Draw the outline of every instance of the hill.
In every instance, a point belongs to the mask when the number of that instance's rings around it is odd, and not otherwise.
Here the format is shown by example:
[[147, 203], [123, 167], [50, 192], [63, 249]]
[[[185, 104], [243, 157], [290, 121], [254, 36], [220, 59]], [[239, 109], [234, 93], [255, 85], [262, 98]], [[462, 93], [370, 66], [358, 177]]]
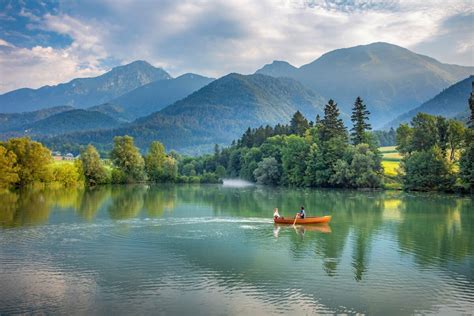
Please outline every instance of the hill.
[[31, 112], [15, 113], [0, 113], [0, 132], [3, 132], [20, 128], [28, 124], [44, 119], [48, 117], [62, 112], [69, 111], [74, 108], [70, 106], [58, 106], [45, 109], [35, 111]]
[[204, 151], [209, 151], [215, 143], [228, 145], [233, 140], [237, 138], [249, 127], [255, 127], [268, 124], [288, 123], [292, 115], [299, 110], [312, 120], [318, 114], [322, 114], [324, 101], [321, 97], [305, 87], [300, 83], [290, 78], [275, 78], [263, 75], [250, 75], [230, 74], [212, 82], [208, 85], [158, 112], [142, 118], [138, 119], [129, 125], [111, 130], [69, 134], [44, 141], [50, 145], [59, 146], [62, 142], [85, 144], [91, 141], [99, 147], [110, 146], [113, 136], [126, 134], [135, 137], [137, 145], [145, 150], [152, 140], [161, 140], [167, 148], [193, 154]]
[[[133, 119], [158, 111], [167, 106], [187, 96], [193, 92], [203, 87], [215, 79], [205, 77], [195, 74], [188, 73], [173, 79], [155, 81], [137, 88], [109, 102], [110, 104], [118, 106], [128, 118]], [[94, 109], [100, 110], [100, 106]]]
[[385, 128], [395, 127], [402, 123], [408, 123], [417, 113], [422, 112], [434, 115], [440, 115], [446, 117], [464, 120], [467, 118], [468, 106], [469, 108], [468, 101], [472, 89], [472, 85], [474, 81], [474, 76], [471, 76], [461, 81], [456, 83], [444, 90], [428, 101], [408, 112], [401, 115], [386, 125]]
[[79, 78], [66, 83], [53, 86], [45, 86], [38, 89], [33, 89], [25, 88], [16, 90], [0, 95], [0, 112], [8, 113], [32, 111], [48, 107], [62, 105], [68, 105], [80, 108], [84, 108], [103, 103], [122, 95], [136, 88], [157, 80], [171, 79], [171, 77], [167, 72], [160, 68], [156, 68], [144, 61], [136, 61], [126, 65], [117, 67], [100, 76], [89, 78]]
[[280, 63], [267, 65], [256, 72], [273, 76], [292, 77], [327, 98], [334, 98], [345, 112], [349, 112], [356, 97], [361, 95], [372, 114], [371, 121], [374, 127], [379, 127], [385, 124], [392, 118], [412, 109], [431, 98], [442, 90], [456, 82], [474, 73], [474, 67], [467, 67], [442, 63], [432, 58], [412, 52], [407, 49], [387, 43], [374, 43], [372, 44], [334, 50], [323, 55], [311, 63], [304, 65], [289, 72], [287, 67], [281, 67]]
[[120, 123], [116, 120], [105, 114], [99, 112], [80, 109], [75, 109], [68, 111], [59, 113], [38, 121], [22, 126], [21, 131], [22, 132], [27, 135], [55, 135], [78, 131], [93, 130], [113, 128], [119, 126]]

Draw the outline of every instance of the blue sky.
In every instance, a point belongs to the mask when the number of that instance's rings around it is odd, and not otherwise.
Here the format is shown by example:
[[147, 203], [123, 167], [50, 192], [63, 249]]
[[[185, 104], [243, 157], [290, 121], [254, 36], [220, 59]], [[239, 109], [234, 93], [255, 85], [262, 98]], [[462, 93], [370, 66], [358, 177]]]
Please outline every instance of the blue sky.
[[114, 66], [141, 59], [162, 67], [175, 76], [189, 71], [216, 77], [232, 72], [250, 73], [273, 60], [285, 60], [297, 66], [310, 62], [329, 50], [380, 41], [389, 42], [435, 58], [443, 62], [474, 66], [474, 6], [472, 0], [460, 1], [434, 1], [306, 0], [258, 0], [177, 1], [173, 0], [114, 0], [52, 1], [0, 0], [0, 93], [23, 87], [36, 87], [68, 81], [76, 77], [94, 76], [102, 73]]

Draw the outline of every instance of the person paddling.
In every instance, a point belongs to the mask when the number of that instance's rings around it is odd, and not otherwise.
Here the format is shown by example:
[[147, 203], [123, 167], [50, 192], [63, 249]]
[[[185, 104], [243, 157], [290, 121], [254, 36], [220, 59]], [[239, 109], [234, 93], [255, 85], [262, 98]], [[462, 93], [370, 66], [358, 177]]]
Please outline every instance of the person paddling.
[[304, 219], [305, 217], [305, 212], [304, 205], [303, 207], [302, 205], [300, 210], [296, 215], [297, 218]]

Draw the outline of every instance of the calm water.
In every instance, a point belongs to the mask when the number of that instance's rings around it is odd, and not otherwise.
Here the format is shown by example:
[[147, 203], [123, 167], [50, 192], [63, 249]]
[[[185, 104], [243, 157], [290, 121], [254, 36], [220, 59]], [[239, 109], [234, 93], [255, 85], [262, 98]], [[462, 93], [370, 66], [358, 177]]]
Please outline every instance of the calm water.
[[[231, 187], [219, 185], [183, 186], [136, 186], [102, 187], [91, 190], [76, 190], [32, 189], [17, 193], [0, 193], [0, 314], [19, 313], [107, 313], [126, 314], [130, 312], [180, 314], [292, 314], [337, 313], [402, 314], [425, 313], [450, 314], [474, 313], [474, 202], [471, 198], [430, 194], [410, 194], [398, 192], [365, 192], [322, 190], [297, 190], [257, 187]], [[303, 204], [311, 215], [331, 214], [334, 218], [330, 225], [308, 228], [302, 227], [274, 226], [271, 219], [273, 207], [279, 207], [282, 214], [291, 215]]]

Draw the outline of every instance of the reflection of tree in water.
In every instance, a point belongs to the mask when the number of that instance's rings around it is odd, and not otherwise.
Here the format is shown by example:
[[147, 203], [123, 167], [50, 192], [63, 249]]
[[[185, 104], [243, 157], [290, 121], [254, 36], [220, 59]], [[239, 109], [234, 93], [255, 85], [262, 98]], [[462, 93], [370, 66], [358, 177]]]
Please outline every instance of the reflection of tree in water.
[[434, 194], [431, 196], [419, 196], [404, 199], [401, 207], [403, 214], [403, 220], [398, 229], [398, 239], [400, 248], [414, 254], [416, 263], [424, 266], [432, 264], [439, 264], [446, 265], [453, 261], [460, 261], [467, 257], [474, 254], [474, 236], [472, 223], [474, 222], [474, 204], [471, 198], [461, 198], [454, 196], [440, 195]]
[[114, 186], [111, 193], [112, 201], [111, 205], [108, 207], [108, 211], [110, 218], [115, 219], [124, 219], [133, 218], [137, 216], [140, 212], [143, 207], [144, 201], [144, 194], [146, 193], [147, 187], [142, 185], [128, 185], [126, 186]]
[[81, 217], [89, 221], [95, 218], [97, 212], [110, 195], [111, 193], [111, 186], [97, 186], [90, 188], [85, 189], [85, 190], [80, 201], [79, 206], [76, 211]]
[[175, 207], [175, 201], [177, 194], [177, 186], [161, 185], [157, 185], [149, 187], [144, 197], [144, 206], [147, 212], [147, 216], [154, 218], [158, 218], [162, 216], [165, 210], [168, 212], [172, 212]]
[[27, 225], [33, 225], [43, 223], [48, 220], [51, 209], [51, 205], [55, 203], [51, 200], [51, 195], [44, 191], [43, 189], [28, 188], [13, 192], [6, 192], [1, 195], [2, 204], [0, 210], [1, 215], [0, 225], [3, 227], [15, 227]]
[[19, 194], [15, 192], [5, 191], [0, 191], [0, 201], [2, 201], [0, 204], [0, 226], [7, 227], [14, 226], [13, 224], [19, 201]]

